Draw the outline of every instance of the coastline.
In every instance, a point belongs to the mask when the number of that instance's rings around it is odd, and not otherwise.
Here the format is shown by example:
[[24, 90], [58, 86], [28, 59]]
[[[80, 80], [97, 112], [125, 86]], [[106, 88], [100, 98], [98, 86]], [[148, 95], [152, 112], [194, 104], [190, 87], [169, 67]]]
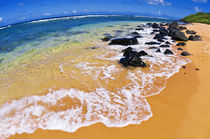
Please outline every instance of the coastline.
[[[210, 43], [210, 37], [208, 33], [210, 30], [210, 25], [197, 24], [189, 25], [186, 27], [190, 30], [194, 30], [202, 37], [203, 41], [193, 42], [191, 41], [187, 42], [187, 46], [183, 46], [185, 50], [193, 54], [193, 56], [189, 56], [192, 62], [192, 63], [187, 64], [185, 69], [181, 68], [179, 73], [177, 73], [173, 76], [167, 81], [166, 87], [160, 94], [147, 98], [153, 112], [153, 116], [147, 121], [142, 122], [140, 125], [131, 125], [121, 128], [107, 128], [102, 124], [98, 124], [92, 125], [88, 127], [81, 128], [77, 131], [73, 133], [69, 133], [61, 131], [38, 130], [31, 134], [25, 134], [12, 136], [11, 138], [20, 139], [30, 138], [33, 139], [38, 138], [42, 139], [46, 138], [50, 138], [54, 139], [59, 138], [126, 138], [171, 138], [169, 139], [178, 138], [188, 138], [193, 139], [202, 138], [209, 138], [210, 136], [208, 132], [210, 120], [208, 117], [209, 114], [210, 116], [208, 100], [210, 99], [210, 95], [208, 91], [210, 87], [207, 83], [210, 83], [210, 75], [208, 69], [210, 69], [209, 62], [210, 64], [210, 47], [208, 46]], [[194, 70], [198, 68], [201, 70]]]

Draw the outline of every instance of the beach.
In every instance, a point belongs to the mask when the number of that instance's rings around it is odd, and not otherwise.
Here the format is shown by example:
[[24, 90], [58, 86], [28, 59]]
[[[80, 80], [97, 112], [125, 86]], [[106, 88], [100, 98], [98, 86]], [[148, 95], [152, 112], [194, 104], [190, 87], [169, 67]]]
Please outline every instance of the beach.
[[210, 117], [209, 102], [210, 96], [209, 91], [210, 93], [210, 64], [210, 38], [209, 34], [210, 30], [210, 25], [200, 24], [195, 24], [191, 25], [187, 25], [187, 29], [196, 31], [198, 35], [202, 36], [202, 41], [188, 41], [186, 46], [180, 46], [193, 55], [188, 57], [192, 62], [187, 64], [185, 68], [181, 68], [180, 71], [168, 79], [165, 89], [159, 94], [146, 98], [151, 108], [153, 115], [152, 117], [138, 125], [129, 125], [125, 127], [118, 128], [112, 127], [107, 127], [104, 125], [99, 123], [86, 127], [79, 128], [76, 132], [72, 133], [63, 132], [63, 131], [48, 130], [44, 130], [38, 129], [34, 133], [30, 134], [25, 133], [20, 135], [17, 134], [9, 138], [14, 139], [28, 139], [26, 138], [35, 139], [43, 139], [50, 138], [54, 139], [61, 138], [71, 138], [75, 139], [84, 138], [92, 138], [90, 139], [98, 138], [107, 139], [114, 138], [112, 139], [125, 138], [139, 138], [148, 139], [152, 138], [161, 139], [206, 139], [210, 138]]

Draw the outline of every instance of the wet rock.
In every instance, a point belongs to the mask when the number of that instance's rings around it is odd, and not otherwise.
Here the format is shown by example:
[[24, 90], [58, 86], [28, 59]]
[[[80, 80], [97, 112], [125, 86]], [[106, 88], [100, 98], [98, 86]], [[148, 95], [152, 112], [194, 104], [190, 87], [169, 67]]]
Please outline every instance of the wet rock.
[[198, 68], [194, 69], [197, 70], [201, 70]]
[[196, 32], [194, 31], [187, 30], [186, 33], [189, 34], [196, 34]]
[[182, 66], [182, 68], [186, 68], [186, 66]]
[[136, 67], [143, 67], [141, 68], [146, 67], [146, 63], [142, 61], [142, 59], [136, 55], [129, 57], [121, 58], [119, 62], [120, 63], [125, 67], [131, 66]]
[[191, 54], [185, 51], [180, 54], [183, 56], [190, 56]]
[[151, 26], [153, 24], [151, 23], [146, 23], [147, 26]]
[[144, 51], [140, 51], [139, 53], [138, 51], [138, 55], [139, 57], [143, 56], [147, 56], [148, 54], [148, 53]]
[[153, 39], [158, 39], [156, 40], [160, 39], [159, 40], [165, 39], [163, 35], [159, 34], [156, 34]]
[[154, 28], [159, 28], [160, 27], [159, 24], [155, 23], [153, 23], [152, 26]]
[[159, 49], [154, 52], [160, 53], [162, 51]]
[[186, 30], [188, 28], [181, 26], [179, 26], [178, 29], [181, 30]]
[[139, 30], [144, 30], [144, 28], [140, 27], [139, 27], [134, 30], [136, 30], [141, 31]]
[[139, 35], [139, 33], [137, 32], [132, 32], [131, 35]]
[[170, 49], [166, 49], [164, 53], [166, 55], [170, 55], [174, 53], [170, 50]]
[[139, 44], [137, 38], [133, 37], [134, 38], [119, 38], [111, 40], [112, 41], [108, 44], [111, 45], [124, 45], [125, 46], [130, 45], [134, 45]]
[[159, 32], [161, 30], [155, 30], [157, 29], [153, 30], [153, 32]]
[[133, 55], [136, 55], [138, 53], [132, 49], [134, 48], [129, 47], [125, 49], [121, 52], [124, 52], [123, 56], [125, 57], [129, 57]]
[[177, 50], [184, 50], [181, 48], [177, 48]]
[[160, 34], [164, 36], [170, 35], [169, 34], [169, 33], [167, 29], [163, 27], [160, 27]]
[[171, 46], [167, 45], [161, 45], [158, 47], [165, 48], [169, 48]]
[[172, 44], [168, 41], [166, 41], [165, 44]]
[[198, 35], [190, 35], [188, 39], [192, 41], [201, 41], [201, 37]]
[[151, 42], [147, 42], [144, 44], [149, 45], [158, 45], [162, 43], [152, 41]]
[[152, 47], [147, 48], [149, 49], [160, 49], [158, 47], [152, 46]]
[[146, 65], [142, 60], [140, 57], [143, 56], [145, 56], [149, 54], [144, 51], [142, 51], [138, 52], [133, 50], [133, 48], [129, 47], [125, 49], [121, 52], [124, 52], [123, 56], [125, 57], [123, 58], [121, 58], [119, 62], [120, 63], [125, 67], [131, 66], [136, 67], [146, 67]]
[[178, 23], [175, 21], [173, 22], [169, 25], [169, 28], [178, 28]]
[[186, 43], [182, 42], [180, 42], [175, 45], [177, 46], [186, 46]]
[[171, 35], [172, 39], [178, 41], [188, 41], [188, 40], [184, 33], [177, 30], [175, 30]]
[[161, 42], [165, 42], [165, 41], [161, 39], [157, 39], [157, 41]]

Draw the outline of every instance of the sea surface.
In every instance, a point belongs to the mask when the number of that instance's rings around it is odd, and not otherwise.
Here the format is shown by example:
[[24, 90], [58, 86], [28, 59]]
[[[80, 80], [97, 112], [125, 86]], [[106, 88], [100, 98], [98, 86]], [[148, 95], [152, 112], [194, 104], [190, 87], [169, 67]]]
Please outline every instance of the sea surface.
[[[174, 55], [163, 55], [165, 48], [161, 48], [161, 53], [156, 53], [154, 49], [149, 49], [150, 45], [145, 45], [145, 42], [153, 41], [152, 28], [147, 27], [139, 32], [144, 38], [138, 38], [139, 44], [130, 46], [138, 51], [143, 50], [147, 52], [151, 57], [146, 56], [141, 58], [149, 65], [145, 68], [124, 68], [118, 62], [123, 56], [122, 50], [129, 46], [109, 45], [101, 40], [107, 33], [115, 37], [128, 37], [135, 29], [139, 25], [144, 25], [148, 22], [170, 22], [173, 20], [146, 17], [115, 15], [91, 15], [87, 16], [80, 16], [46, 19], [11, 25], [0, 29], [0, 138], [7, 138], [15, 134], [32, 133], [39, 128], [43, 129], [60, 130], [70, 132], [75, 132], [78, 128], [88, 126], [95, 123], [102, 123], [108, 127], [123, 127], [132, 124], [138, 124], [149, 119], [152, 115], [151, 107], [147, 101], [147, 97], [158, 94], [164, 89], [168, 78], [178, 72], [181, 66], [191, 61], [190, 60], [180, 56], [174, 47], [169, 48], [174, 52]], [[175, 43], [168, 37], [167, 40], [173, 44]]]

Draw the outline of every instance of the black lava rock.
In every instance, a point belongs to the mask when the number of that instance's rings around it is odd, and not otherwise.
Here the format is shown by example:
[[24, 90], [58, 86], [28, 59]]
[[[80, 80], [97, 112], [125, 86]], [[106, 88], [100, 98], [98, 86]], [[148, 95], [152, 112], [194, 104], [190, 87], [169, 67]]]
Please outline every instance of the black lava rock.
[[201, 39], [202, 38], [198, 35], [190, 35], [188, 39], [192, 41], [200, 41]]
[[151, 41], [153, 42], [147, 42], [144, 44], [149, 45], [158, 45], [162, 43]]
[[175, 45], [177, 46], [186, 46], [186, 43], [182, 42], [180, 42]]
[[160, 27], [159, 24], [155, 23], [153, 23], [152, 26], [154, 28], [159, 28]]
[[161, 45], [158, 47], [165, 48], [169, 48], [171, 46], [167, 45]]
[[139, 30], [137, 31], [141, 30], [144, 30], [144, 28], [140, 27], [139, 27], [134, 30]]
[[140, 51], [139, 53], [138, 51], [138, 55], [139, 57], [148, 55], [148, 53], [144, 51]]
[[181, 26], [179, 26], [178, 29], [181, 30], [186, 30], [188, 28]]
[[160, 49], [158, 47], [152, 46], [152, 47], [147, 48], [149, 49]]
[[184, 50], [181, 48], [177, 48], [177, 50]]
[[154, 52], [160, 53], [162, 51], [159, 49]]
[[196, 34], [196, 32], [194, 31], [187, 30], [186, 33], [189, 34]]
[[175, 30], [171, 35], [172, 39], [178, 41], [188, 41], [188, 40], [184, 33], [177, 30]]
[[160, 34], [164, 36], [167, 36], [169, 33], [167, 29], [163, 27], [160, 27]]
[[157, 41], [161, 42], [165, 42], [165, 41], [161, 39], [157, 39]]
[[156, 40], [161, 39], [159, 40], [165, 39], [163, 35], [159, 34], [156, 34], [153, 39], [158, 39]]
[[172, 44], [168, 41], [166, 41], [165, 44]]
[[133, 37], [134, 38], [119, 38], [111, 40], [112, 41], [108, 44], [111, 45], [124, 45], [122, 46], [134, 45], [139, 44], [137, 38]]
[[191, 54], [185, 51], [180, 54], [183, 56], [187, 56], [191, 55]]
[[170, 49], [166, 49], [164, 53], [166, 55], [170, 55], [174, 53], [170, 50]]

